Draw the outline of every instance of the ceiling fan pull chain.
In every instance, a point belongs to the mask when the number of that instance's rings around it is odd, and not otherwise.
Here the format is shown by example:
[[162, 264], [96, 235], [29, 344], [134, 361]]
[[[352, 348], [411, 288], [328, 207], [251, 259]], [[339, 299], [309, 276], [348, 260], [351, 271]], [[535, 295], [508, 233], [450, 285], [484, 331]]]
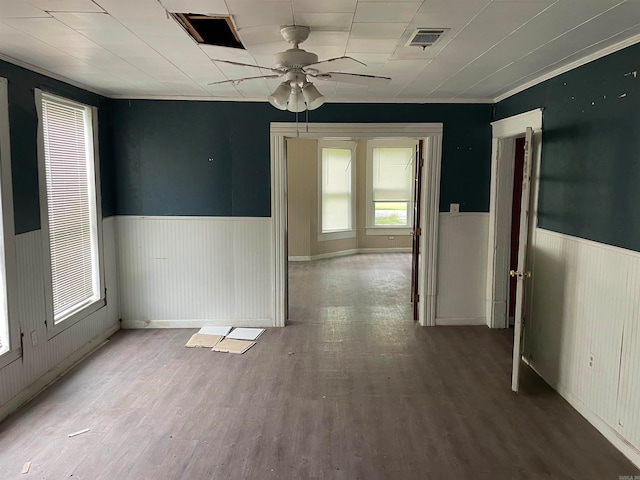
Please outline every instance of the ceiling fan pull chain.
[[298, 139], [299, 135], [299, 112], [297, 111], [295, 112], [296, 116], [296, 136]]
[[308, 133], [309, 131], [309, 112], [308, 107], [305, 111], [306, 113], [306, 117], [305, 132]]

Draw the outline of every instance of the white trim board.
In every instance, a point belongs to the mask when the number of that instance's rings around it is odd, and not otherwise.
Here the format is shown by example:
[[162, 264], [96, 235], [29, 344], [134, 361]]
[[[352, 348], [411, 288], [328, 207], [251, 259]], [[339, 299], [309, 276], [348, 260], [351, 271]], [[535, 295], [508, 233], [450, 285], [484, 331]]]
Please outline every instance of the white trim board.
[[287, 260], [295, 262], [319, 260], [359, 254], [382, 253], [411, 253], [412, 249], [408, 247], [405, 248], [401, 247], [395, 248], [368, 248], [352, 249], [309, 256], [289, 256]]
[[436, 288], [437, 278], [438, 236], [441, 159], [443, 123], [308, 123], [302, 132], [296, 123], [271, 122], [270, 126], [271, 170], [272, 239], [273, 253], [272, 257], [273, 287], [273, 317], [275, 326], [285, 326], [288, 299], [287, 284], [288, 280], [286, 244], [287, 234], [287, 207], [286, 184], [287, 173], [286, 156], [286, 138], [362, 139], [379, 138], [416, 138], [425, 140], [425, 166], [423, 170], [422, 221], [423, 230], [430, 234], [421, 236], [419, 274], [419, 292], [422, 304], [419, 309], [419, 321], [422, 326], [435, 325]]
[[607, 250], [620, 254], [626, 255], [637, 258], [640, 258], [640, 252], [608, 244], [586, 239], [568, 234], [553, 231], [538, 227], [535, 229], [548, 235], [557, 237], [562, 239], [576, 242], [584, 245]]
[[149, 329], [172, 328], [200, 328], [208, 326], [221, 326], [244, 327], [273, 327], [273, 319], [265, 318], [263, 319], [204, 319], [182, 320], [134, 320], [122, 321], [121, 325], [123, 329]]
[[85, 344], [84, 346], [77, 350], [16, 395], [6, 403], [0, 407], [0, 421], [23, 406], [57, 380], [61, 377], [69, 370], [103, 346], [108, 338], [120, 329], [120, 325], [116, 324], [111, 327]]

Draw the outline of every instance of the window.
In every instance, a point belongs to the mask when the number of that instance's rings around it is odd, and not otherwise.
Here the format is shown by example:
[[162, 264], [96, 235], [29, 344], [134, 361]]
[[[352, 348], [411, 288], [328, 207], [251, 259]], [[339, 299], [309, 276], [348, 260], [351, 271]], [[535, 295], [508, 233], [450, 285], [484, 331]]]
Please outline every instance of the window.
[[[319, 172], [319, 195], [320, 199], [319, 218], [319, 229], [322, 239], [346, 238], [355, 236], [354, 224], [355, 164], [354, 166], [356, 142], [333, 142], [319, 141], [320, 165]], [[330, 235], [338, 232], [347, 232], [347, 235]]]
[[94, 152], [95, 138], [93, 121], [94, 113], [91, 107], [48, 94], [40, 92], [39, 113], [40, 117], [41, 153], [40, 169], [41, 177], [42, 226], [51, 282], [48, 293], [48, 318], [52, 318], [54, 326], [72, 318], [80, 319], [82, 313], [89, 314], [87, 307], [94, 305], [101, 299], [102, 286], [100, 262], [99, 213], [97, 198], [96, 165]]
[[374, 140], [368, 142], [367, 163], [368, 177], [367, 200], [367, 235], [376, 234], [375, 229], [380, 229], [378, 233], [384, 235], [389, 233], [389, 229], [396, 229], [398, 234], [407, 234], [412, 225], [414, 170], [414, 160], [417, 141], [411, 140]]

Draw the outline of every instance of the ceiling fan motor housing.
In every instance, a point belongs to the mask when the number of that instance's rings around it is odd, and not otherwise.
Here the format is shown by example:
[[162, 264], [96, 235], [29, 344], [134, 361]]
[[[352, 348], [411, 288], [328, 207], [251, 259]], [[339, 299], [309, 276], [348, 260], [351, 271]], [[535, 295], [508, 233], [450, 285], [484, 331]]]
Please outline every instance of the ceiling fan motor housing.
[[314, 64], [318, 62], [318, 56], [315, 54], [298, 48], [294, 48], [276, 54], [275, 57], [276, 65], [280, 68], [302, 68], [308, 65]]

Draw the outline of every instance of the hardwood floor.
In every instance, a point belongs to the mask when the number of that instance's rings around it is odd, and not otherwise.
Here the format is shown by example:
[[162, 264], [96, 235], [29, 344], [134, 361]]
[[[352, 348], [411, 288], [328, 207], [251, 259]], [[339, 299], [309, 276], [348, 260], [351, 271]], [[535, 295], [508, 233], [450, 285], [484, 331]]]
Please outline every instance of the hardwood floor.
[[[537, 479], [618, 480], [619, 476], [640, 473], [569, 405], [527, 369], [519, 396], [510, 392], [511, 333], [480, 327], [421, 328], [412, 323], [409, 299], [409, 256], [369, 254], [290, 265], [291, 323], [285, 329], [269, 329], [245, 355], [236, 356], [182, 347], [194, 330], [119, 331], [108, 343], [0, 426], [0, 479], [153, 480], [229, 479], [354, 480]], [[20, 475], [22, 464], [32, 461], [29, 474]], [[86, 428], [91, 431], [69, 439], [68, 434]]]

